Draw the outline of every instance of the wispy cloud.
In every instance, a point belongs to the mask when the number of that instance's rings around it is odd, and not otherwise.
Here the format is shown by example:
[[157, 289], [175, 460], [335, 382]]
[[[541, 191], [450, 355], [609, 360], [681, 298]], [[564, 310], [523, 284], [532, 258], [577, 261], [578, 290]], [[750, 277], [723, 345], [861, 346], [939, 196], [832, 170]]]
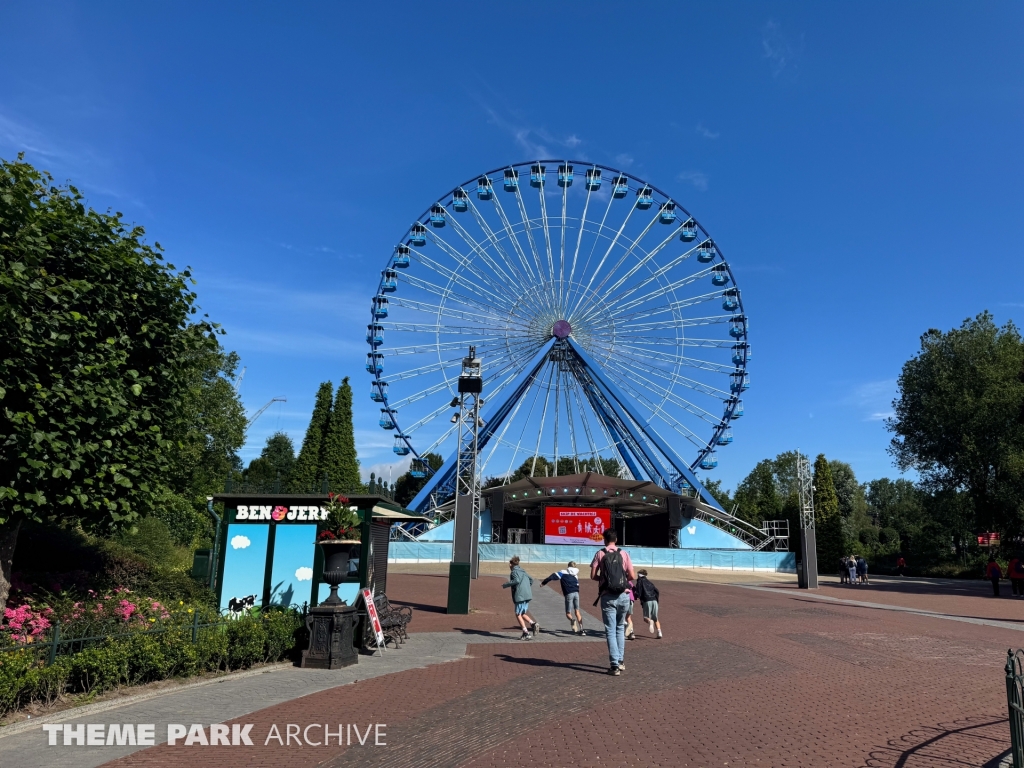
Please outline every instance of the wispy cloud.
[[708, 178], [703, 172], [697, 171], [683, 171], [676, 177], [681, 181], [686, 181], [692, 184], [697, 190], [702, 192], [708, 190]]
[[891, 404], [897, 393], [897, 386], [896, 379], [887, 379], [863, 383], [855, 387], [845, 401], [862, 412], [864, 421], [882, 421], [892, 416]]
[[764, 58], [768, 60], [773, 77], [779, 77], [788, 67], [792, 72], [795, 68], [802, 50], [803, 40], [803, 34], [795, 43], [791, 35], [783, 31], [781, 25], [773, 20], [769, 20], [762, 29], [762, 45], [764, 53]]
[[371, 472], [387, 481], [395, 481], [409, 469], [411, 465], [411, 457], [405, 457], [392, 462], [380, 462], [370, 465], [360, 467], [360, 475], [364, 482], [369, 480]]
[[583, 144], [583, 140], [575, 133], [563, 137], [553, 134], [543, 127], [535, 127], [527, 125], [521, 120], [514, 117], [507, 117], [486, 104], [480, 103], [488, 115], [488, 121], [511, 136], [517, 145], [525, 152], [528, 157], [537, 159], [550, 157], [559, 154], [558, 149], [574, 149]]
[[634, 164], [635, 160], [630, 154], [623, 153], [616, 155], [615, 160], [617, 165], [623, 168], [628, 168]]
[[707, 128], [702, 123], [698, 123], [696, 127], [697, 133], [708, 139], [715, 139], [719, 138], [720, 134], [719, 132], [714, 132]]

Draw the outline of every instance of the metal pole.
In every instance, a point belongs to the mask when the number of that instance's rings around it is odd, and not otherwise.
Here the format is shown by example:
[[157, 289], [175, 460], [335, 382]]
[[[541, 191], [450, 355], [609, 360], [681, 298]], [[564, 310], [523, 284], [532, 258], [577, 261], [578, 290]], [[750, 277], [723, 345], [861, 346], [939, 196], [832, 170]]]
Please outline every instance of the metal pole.
[[797, 450], [797, 479], [801, 518], [801, 546], [802, 568], [799, 574], [798, 583], [799, 588], [806, 589], [818, 589], [818, 581], [816, 556], [815, 517], [813, 499], [814, 488], [808, 459]]
[[207, 496], [207, 511], [215, 519], [215, 538], [214, 547], [211, 559], [211, 572], [209, 580], [209, 586], [211, 590], [216, 590], [217, 566], [217, 562], [219, 554], [219, 544], [221, 529], [221, 519], [214, 510], [213, 505], [213, 496]]

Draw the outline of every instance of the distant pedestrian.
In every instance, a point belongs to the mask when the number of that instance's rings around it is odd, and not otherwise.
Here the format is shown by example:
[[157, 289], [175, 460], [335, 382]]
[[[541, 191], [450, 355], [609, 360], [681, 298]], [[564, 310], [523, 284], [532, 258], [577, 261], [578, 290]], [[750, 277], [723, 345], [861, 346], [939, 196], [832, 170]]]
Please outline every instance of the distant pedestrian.
[[840, 558], [839, 565], [840, 584], [849, 583], [848, 559], [844, 556]]
[[539, 631], [539, 624], [532, 618], [527, 613], [532, 596], [532, 579], [520, 566], [520, 559], [517, 555], [509, 561], [511, 571], [509, 581], [503, 584], [503, 588], [512, 588], [512, 598], [514, 603], [516, 618], [522, 630], [521, 640], [531, 640], [531, 628], [534, 637]]
[[857, 564], [855, 556], [851, 555], [847, 560], [849, 581], [851, 585], [856, 585], [857, 579]]
[[868, 565], [866, 559], [862, 557], [857, 557], [856, 562], [856, 573], [861, 584], [868, 584]]
[[637, 578], [628, 553], [616, 547], [617, 535], [615, 529], [606, 529], [603, 534], [605, 545], [595, 556], [591, 564], [591, 579], [599, 582], [599, 596], [610, 661], [609, 674], [618, 676], [624, 669], [624, 657], [626, 616], [629, 605], [629, 597], [626, 591], [629, 585], [629, 580]]
[[1020, 554], [1018, 552], [1008, 565], [1008, 576], [1011, 581], [1012, 591], [1014, 595], [1024, 597], [1024, 563], [1021, 559]]
[[641, 569], [637, 571], [638, 576], [634, 591], [637, 600], [641, 602], [644, 619], [648, 624], [650, 634], [657, 633], [657, 639], [662, 639], [662, 632], [659, 619], [659, 601], [660, 597], [658, 588], [647, 578], [648, 573], [646, 569]]
[[550, 581], [558, 580], [563, 593], [566, 615], [570, 622], [571, 630], [574, 634], [583, 635], [585, 634], [582, 624], [582, 615], [580, 609], [580, 588], [578, 576], [579, 571], [574, 561], [570, 561], [565, 569], [553, 573], [541, 582], [542, 586], [547, 585]]
[[905, 575], [906, 562], [903, 556], [900, 554], [896, 562], [897, 573], [900, 577], [904, 577]]
[[993, 590], [993, 596], [1000, 597], [1000, 586], [999, 582], [1003, 575], [1000, 567], [996, 561], [994, 556], [990, 556], [986, 568], [986, 577], [991, 581]]

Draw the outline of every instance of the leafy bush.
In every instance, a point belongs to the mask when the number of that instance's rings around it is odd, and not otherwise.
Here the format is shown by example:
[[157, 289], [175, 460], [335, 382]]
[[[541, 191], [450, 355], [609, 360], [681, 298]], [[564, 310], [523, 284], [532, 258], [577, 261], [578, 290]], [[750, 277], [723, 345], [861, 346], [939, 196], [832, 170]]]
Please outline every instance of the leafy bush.
[[[114, 595], [93, 597], [101, 611], [121, 611], [121, 617], [98, 623], [95, 617], [81, 615], [62, 627], [64, 637], [108, 636], [82, 648], [63, 646], [53, 665], [44, 665], [50, 646], [45, 635], [20, 643], [16, 650], [0, 651], [0, 716], [32, 702], [50, 704], [69, 694], [94, 695], [123, 686], [224, 670], [235, 670], [297, 656], [306, 638], [301, 614], [283, 608], [259, 612], [234, 620], [224, 619], [209, 606], [180, 604], [166, 607], [156, 601], [129, 611], [121, 604], [132, 594], [122, 590]], [[50, 611], [81, 610], [81, 603], [60, 604]], [[0, 646], [11, 648], [11, 637]], [[158, 610], [160, 619], [151, 614]], [[136, 604], [144, 601], [132, 597]]]

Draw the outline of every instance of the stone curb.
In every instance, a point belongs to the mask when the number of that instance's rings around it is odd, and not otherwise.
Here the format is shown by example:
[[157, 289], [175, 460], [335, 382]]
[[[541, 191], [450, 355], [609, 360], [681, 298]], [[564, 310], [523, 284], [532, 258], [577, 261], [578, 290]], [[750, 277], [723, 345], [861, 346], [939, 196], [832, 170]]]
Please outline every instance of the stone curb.
[[51, 714], [0, 727], [0, 739], [37, 728], [42, 724], [63, 721], [69, 718], [79, 718], [140, 702], [192, 688], [197, 688], [230, 680], [235, 680], [258, 675], [295, 665], [291, 662], [280, 662], [242, 671], [230, 672], [216, 677], [188, 682], [158, 690], [141, 692], [104, 701], [67, 708]]

